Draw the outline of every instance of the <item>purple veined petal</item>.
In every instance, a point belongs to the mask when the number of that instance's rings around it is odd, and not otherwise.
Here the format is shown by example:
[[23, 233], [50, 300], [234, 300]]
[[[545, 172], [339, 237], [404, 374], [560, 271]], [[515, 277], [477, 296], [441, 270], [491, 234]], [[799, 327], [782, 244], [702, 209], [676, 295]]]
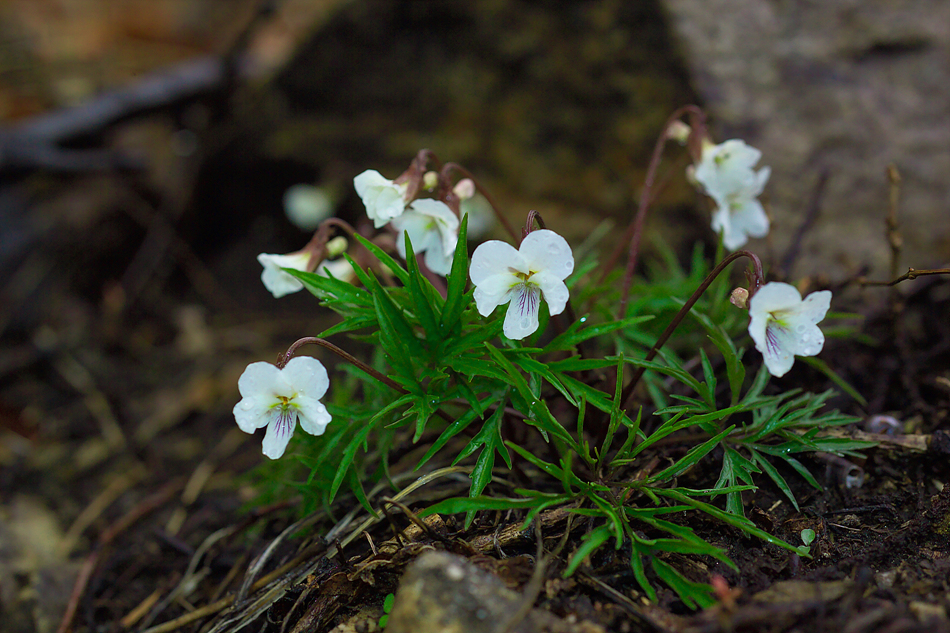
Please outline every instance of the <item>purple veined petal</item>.
[[239, 401], [233, 408], [233, 412], [236, 422], [241, 430], [246, 433], [253, 434], [255, 430], [267, 425], [273, 413], [272, 406], [276, 403], [272, 397], [250, 396], [246, 396]]
[[549, 312], [552, 316], [562, 313], [569, 298], [569, 291], [565, 283], [555, 275], [546, 271], [542, 271], [532, 276], [531, 281], [539, 287], [542, 293], [543, 298], [548, 305]]
[[300, 394], [315, 399], [321, 398], [327, 391], [329, 384], [328, 374], [323, 364], [315, 358], [307, 356], [298, 356], [291, 359], [282, 370], [287, 381], [292, 387], [295, 393], [290, 395]]
[[478, 286], [488, 278], [501, 273], [511, 274], [512, 271], [526, 274], [530, 273], [527, 263], [522, 255], [512, 245], [496, 240], [490, 240], [479, 245], [474, 251], [470, 266], [470, 276], [473, 284]]
[[282, 456], [294, 432], [296, 424], [297, 412], [292, 407], [281, 410], [276, 410], [279, 411], [268, 425], [263, 442], [263, 454], [271, 459], [276, 459]]
[[316, 399], [306, 396], [300, 396], [296, 400], [298, 420], [302, 429], [307, 433], [314, 435], [322, 435], [326, 427], [332, 420], [331, 416], [324, 405]]
[[773, 320], [767, 324], [765, 330], [764, 347], [760, 348], [757, 341], [756, 348], [761, 352], [767, 368], [772, 375], [778, 377], [784, 376], [794, 364], [794, 356], [798, 346], [796, 334], [789, 328], [781, 326]]
[[574, 261], [572, 251], [566, 240], [555, 232], [545, 229], [533, 231], [526, 236], [522, 242], [519, 251], [524, 258], [531, 272], [547, 272], [562, 280], [571, 274], [574, 268]]
[[520, 278], [507, 271], [482, 279], [481, 283], [476, 285], [473, 295], [478, 310], [481, 316], [489, 316], [497, 306], [508, 302], [512, 297], [513, 292], [521, 283]]
[[512, 294], [503, 327], [504, 335], [513, 340], [520, 340], [536, 331], [539, 326], [539, 312], [541, 296], [541, 291], [538, 286], [531, 284], [520, 284]]

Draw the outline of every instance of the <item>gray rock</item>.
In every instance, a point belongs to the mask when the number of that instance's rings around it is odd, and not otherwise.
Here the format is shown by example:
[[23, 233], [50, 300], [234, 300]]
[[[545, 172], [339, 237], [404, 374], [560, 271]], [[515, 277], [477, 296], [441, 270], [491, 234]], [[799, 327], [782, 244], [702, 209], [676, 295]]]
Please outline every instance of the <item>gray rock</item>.
[[[499, 578], [476, 567], [463, 558], [443, 552], [425, 552], [407, 569], [396, 594], [395, 602], [386, 627], [387, 633], [501, 633], [522, 605], [522, 596], [506, 588]], [[598, 627], [588, 624], [574, 625], [543, 611], [533, 610], [513, 629], [513, 633], [603, 631]]]
[[773, 176], [766, 190], [772, 201], [774, 224], [772, 238], [781, 253], [801, 221], [820, 173], [827, 168], [829, 176], [820, 218], [805, 240], [795, 274], [831, 269], [831, 273], [852, 272], [867, 262], [879, 277], [888, 273], [889, 249], [883, 233], [888, 201], [887, 164], [894, 162], [903, 178], [900, 217], [905, 249], [901, 266], [932, 267], [950, 261], [950, 4], [944, 0], [848, 0], [837, 2], [779, 2], [775, 0], [663, 0], [698, 90], [714, 120], [721, 140], [740, 137], [763, 151], [762, 164], [772, 165]]

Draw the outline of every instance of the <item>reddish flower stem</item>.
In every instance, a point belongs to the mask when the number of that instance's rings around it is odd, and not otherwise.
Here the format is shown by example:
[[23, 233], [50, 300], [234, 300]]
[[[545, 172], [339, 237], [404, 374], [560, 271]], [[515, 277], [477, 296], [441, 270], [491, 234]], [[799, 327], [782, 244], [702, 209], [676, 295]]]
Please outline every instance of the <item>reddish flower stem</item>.
[[624, 318], [627, 304], [629, 299], [629, 291], [638, 257], [643, 228], [651, 200], [651, 194], [664, 147], [668, 139], [667, 133], [672, 124], [688, 113], [698, 122], [697, 126], [701, 125], [704, 119], [704, 114], [698, 106], [689, 105], [678, 109], [669, 117], [655, 145], [647, 171], [640, 197], [637, 213], [632, 224], [627, 228], [621, 243], [629, 242], [628, 259], [626, 264], [619, 309], [619, 318]]
[[[722, 260], [709, 274], [678, 312], [660, 336], [645, 358], [644, 361], [652, 361], [669, 338], [698, 300], [714, 281], [726, 268], [730, 264], [741, 257], [746, 257], [751, 260], [753, 267], [753, 273], [749, 293], [750, 299], [764, 282], [764, 275], [762, 265], [757, 255], [748, 251], [735, 251]], [[621, 395], [622, 409], [627, 407], [637, 385], [645, 372], [645, 367], [636, 367], [630, 383], [624, 389]]]
[[394, 381], [361, 361], [344, 350], [324, 339], [316, 337], [306, 337], [298, 340], [291, 345], [286, 352], [278, 358], [277, 367], [282, 369], [294, 356], [297, 350], [301, 347], [308, 344], [314, 344], [326, 348], [348, 362], [359, 368], [379, 381], [402, 394], [407, 393], [405, 389]]
[[491, 195], [483, 187], [479, 182], [467, 169], [456, 163], [449, 162], [444, 164], [440, 173], [441, 177], [447, 177], [448, 173], [454, 170], [463, 176], [469, 178], [475, 184], [476, 190], [485, 197], [499, 221], [515, 242], [519, 242], [519, 237], [517, 232], [505, 216], [500, 211]]

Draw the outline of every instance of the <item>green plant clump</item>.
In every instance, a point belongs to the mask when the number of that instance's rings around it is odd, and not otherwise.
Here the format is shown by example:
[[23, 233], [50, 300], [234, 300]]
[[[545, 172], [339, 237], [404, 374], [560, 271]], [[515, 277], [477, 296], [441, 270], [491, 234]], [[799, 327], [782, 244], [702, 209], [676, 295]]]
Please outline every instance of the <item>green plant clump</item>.
[[[736, 247], [736, 232], [762, 235], [742, 214], [754, 214], [763, 173], [729, 163], [742, 153], [733, 145], [731, 154], [707, 141], [698, 109], [685, 109], [670, 121], [690, 115], [689, 146], [703, 190], [717, 205], [719, 250], [711, 262], [698, 245], [687, 269], [671, 253], [647, 266], [643, 278], [633, 274], [653, 175], [625, 245], [631, 244], [624, 270], [590, 249], [575, 262], [572, 249], [532, 211], [522, 240], [510, 229], [513, 243], [486, 241], [470, 256], [468, 234], [473, 215], [465, 206], [485, 194], [472, 180], [456, 182], [452, 175], [468, 173], [450, 163], [428, 172], [436, 158], [425, 150], [396, 181], [356, 179], [370, 219], [399, 241], [366, 238], [337, 219], [320, 228], [297, 266], [284, 259], [271, 273], [305, 288], [341, 318], [330, 329], [294, 344], [271, 374], [290, 385], [269, 405], [254, 390], [259, 383], [242, 377], [242, 400], [234, 410], [243, 430], [268, 426], [265, 443], [286, 436], [274, 454], [282, 454], [297, 421], [303, 429], [282, 458], [267, 462], [256, 472], [264, 500], [300, 495], [306, 510], [331, 506], [342, 490], [351, 493], [367, 512], [376, 514], [366, 490], [380, 484], [398, 491], [394, 459], [420, 474], [453, 465], [468, 474], [467, 494], [434, 502], [419, 514], [464, 514], [466, 527], [482, 512], [508, 510], [520, 513], [526, 530], [542, 512], [561, 507], [587, 524], [586, 533], [563, 567], [565, 577], [575, 573], [593, 553], [610, 548], [627, 558], [634, 577], [647, 598], [656, 599], [656, 582], [669, 586], [689, 607], [705, 607], [715, 602], [709, 585], [686, 577], [670, 554], [707, 556], [735, 569], [724, 550], [698, 536], [685, 519], [695, 512], [793, 553], [808, 556], [808, 548], [790, 544], [755, 526], [745, 515], [742, 494], [764, 484], [775, 486], [795, 508], [799, 507], [787, 477], [793, 473], [815, 488], [821, 487], [800, 457], [815, 450], [848, 457], [871, 444], [822, 433], [856, 420], [824, 407], [832, 392], [814, 393], [769, 385], [771, 375], [787, 372], [795, 356], [815, 356], [824, 342], [816, 324], [825, 314], [831, 293], [801, 296], [787, 284], [767, 283], [757, 256]], [[302, 387], [294, 355], [306, 343], [322, 345], [349, 360], [334, 367], [331, 388]], [[750, 260], [750, 288], [733, 291], [722, 272], [741, 256]], [[360, 361], [326, 340], [344, 334], [373, 351]], [[347, 252], [334, 261], [331, 234], [338, 229], [349, 233]], [[704, 177], [706, 163], [727, 173]], [[746, 353], [750, 340], [764, 355]], [[730, 178], [740, 183], [730, 195]]]

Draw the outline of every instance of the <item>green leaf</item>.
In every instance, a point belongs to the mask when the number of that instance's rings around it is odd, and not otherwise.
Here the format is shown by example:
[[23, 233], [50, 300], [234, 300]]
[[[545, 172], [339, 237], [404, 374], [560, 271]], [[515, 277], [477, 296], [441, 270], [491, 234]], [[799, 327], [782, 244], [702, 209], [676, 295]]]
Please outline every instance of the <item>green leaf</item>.
[[[540, 498], [529, 498], [519, 499], [483, 496], [479, 495], [474, 497], [462, 497], [445, 499], [422, 511], [417, 515], [421, 518], [435, 514], [451, 514], [468, 513], [486, 510], [505, 510], [525, 508], [534, 508], [545, 501]], [[563, 496], [558, 501], [564, 500]]]
[[388, 361], [395, 371], [407, 380], [416, 381], [416, 372], [412, 360], [412, 355], [409, 347], [410, 343], [418, 341], [417, 337], [401, 312], [376, 279], [370, 274], [373, 297], [380, 328], [380, 339]]
[[689, 581], [667, 563], [657, 558], [652, 558], [651, 563], [654, 571], [661, 580], [674, 590], [683, 602], [691, 609], [707, 608], [717, 603], [712, 593], [712, 588], [706, 584]]
[[462, 217], [458, 239], [451, 269], [447, 277], [447, 294], [440, 321], [440, 328], [445, 338], [447, 338], [456, 331], [461, 314], [466, 306], [471, 300], [471, 295], [465, 292], [468, 276], [467, 225], [468, 219], [467, 214]]
[[409, 282], [408, 286], [412, 300], [413, 310], [426, 336], [426, 345], [433, 357], [438, 357], [442, 345], [443, 337], [437, 322], [437, 307], [433, 305], [433, 298], [438, 295], [429, 281], [425, 279], [420, 270], [413, 251], [408, 231], [404, 235]]
[[574, 573], [581, 564], [585, 558], [601, 547], [611, 536], [610, 527], [603, 525], [582, 536], [582, 542], [571, 559], [567, 567], [562, 574], [562, 578], [568, 578]]
[[791, 502], [797, 511], [800, 509], [794, 494], [785, 480], [774, 466], [756, 450], [750, 448], [750, 454], [754, 462], [760, 466], [762, 470], [766, 473]]
[[579, 328], [586, 323], [588, 317], [584, 316], [569, 326], [567, 330], [550, 341], [544, 348], [544, 353], [571, 350], [581, 343], [592, 338], [601, 336], [620, 329], [625, 329], [634, 325], [654, 319], [652, 315], [641, 315], [581, 329]]
[[711, 505], [692, 498], [677, 490], [671, 489], [653, 488], [652, 492], [658, 495], [663, 496], [693, 507], [727, 524], [737, 528], [745, 533], [792, 552], [799, 553], [798, 549], [782, 540], [758, 528], [748, 519], [719, 509]]
[[727, 428], [720, 433], [699, 445], [692, 448], [681, 458], [672, 465], [659, 472], [652, 476], [647, 480], [651, 483], [661, 482], [679, 476], [694, 466], [704, 457], [716, 447], [736, 426], [732, 425]]
[[365, 238], [358, 234], [353, 235], [357, 241], [374, 255], [379, 261], [393, 272], [403, 285], [409, 285], [409, 277], [408, 272], [389, 255], [378, 246]]
[[842, 390], [850, 396], [863, 407], [868, 407], [868, 401], [852, 386], [829, 367], [826, 362], [816, 357], [802, 357], [801, 360], [823, 374]]

